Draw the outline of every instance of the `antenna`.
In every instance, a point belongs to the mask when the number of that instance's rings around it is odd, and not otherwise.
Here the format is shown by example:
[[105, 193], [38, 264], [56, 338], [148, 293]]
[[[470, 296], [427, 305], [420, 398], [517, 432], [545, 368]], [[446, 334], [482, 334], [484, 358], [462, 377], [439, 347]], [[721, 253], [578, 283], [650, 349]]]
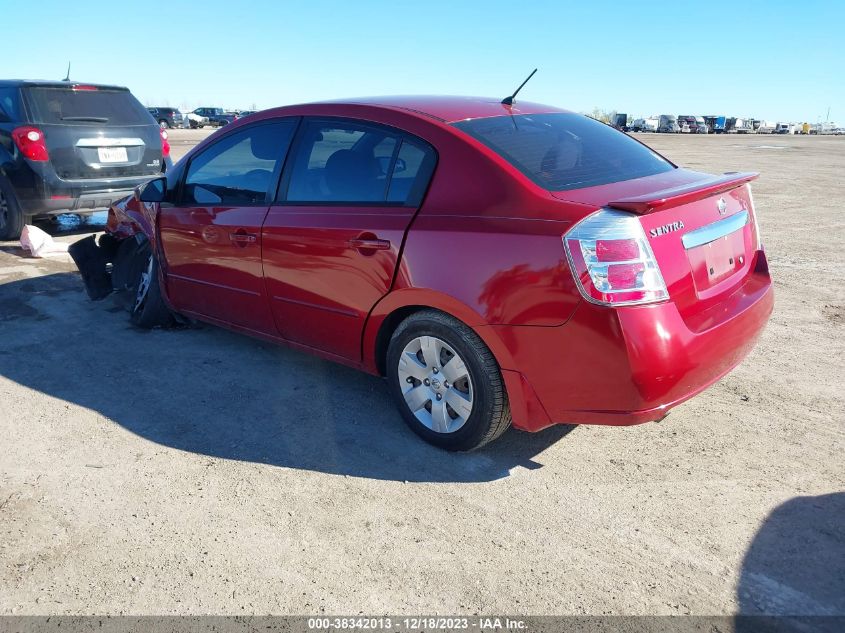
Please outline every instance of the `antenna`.
[[524, 86], [533, 76], [537, 71], [536, 67], [525, 80], [520, 85], [513, 94], [505, 98], [500, 103], [507, 106], [512, 106], [514, 102], [515, 98], [518, 93]]
[[68, 82], [70, 82], [70, 75], [71, 63], [69, 60], [66, 76], [63, 80], [63, 81]]

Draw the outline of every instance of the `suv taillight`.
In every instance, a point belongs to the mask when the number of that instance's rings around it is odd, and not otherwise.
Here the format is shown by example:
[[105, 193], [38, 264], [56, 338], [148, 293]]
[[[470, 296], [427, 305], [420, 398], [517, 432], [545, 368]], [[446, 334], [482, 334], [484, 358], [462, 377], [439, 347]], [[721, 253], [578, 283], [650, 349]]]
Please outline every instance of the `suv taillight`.
[[160, 133], [162, 152], [162, 156], [165, 157], [169, 156], [171, 148], [168, 140], [168, 136], [166, 130], [159, 128]]
[[593, 303], [604, 305], [629, 305], [659, 302], [668, 298], [668, 292], [660, 270], [637, 215], [619, 211], [602, 209], [581, 221], [563, 236], [564, 247], [577, 284], [583, 297]]
[[49, 156], [43, 132], [38, 128], [30, 126], [22, 126], [13, 130], [12, 135], [15, 144], [23, 156], [33, 161], [45, 162], [49, 160]]

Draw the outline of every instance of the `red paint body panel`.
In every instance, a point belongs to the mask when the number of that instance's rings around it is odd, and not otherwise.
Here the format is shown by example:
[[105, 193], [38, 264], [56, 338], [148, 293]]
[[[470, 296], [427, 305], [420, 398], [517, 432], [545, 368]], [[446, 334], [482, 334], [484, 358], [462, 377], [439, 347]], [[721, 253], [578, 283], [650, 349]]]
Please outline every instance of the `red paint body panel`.
[[261, 228], [267, 212], [266, 207], [171, 207], [159, 215], [159, 232], [160, 250], [167, 264], [168, 291], [173, 305], [178, 310], [190, 311], [211, 318], [264, 333], [273, 334], [275, 330], [268, 305], [262, 270]]
[[[685, 320], [673, 303], [610, 309], [583, 302], [565, 327], [551, 328], [499, 326], [494, 328], [510, 352], [515, 366], [535, 389], [548, 416], [555, 423], [634, 424], [663, 418], [670, 408], [695, 395], [727, 373], [750, 352], [772, 310], [773, 296], [764, 253], [758, 252], [754, 272], [722, 304], [719, 310], [705, 319]], [[530, 419], [528, 430], [541, 430], [543, 420]]]
[[[267, 294], [279, 334], [288, 340], [326, 351], [357, 362], [361, 360], [361, 339], [365, 322], [370, 310], [390, 289], [405, 232], [415, 210], [407, 208], [334, 207], [277, 205], [271, 207], [263, 228], [264, 268]], [[390, 246], [382, 250], [358, 248], [353, 240], [386, 240]]]
[[[701, 391], [736, 365], [752, 348], [772, 311], [773, 297], [765, 256], [757, 239], [747, 174], [716, 177], [679, 168], [649, 177], [563, 192], [546, 192], [486, 146], [447, 123], [468, 118], [566, 111], [524, 102], [509, 108], [490, 98], [393, 97], [276, 108], [240, 119], [203, 141], [168, 176], [175, 180], [186, 161], [216, 140], [249, 124], [283, 116], [348, 117], [399, 128], [428, 142], [437, 151], [437, 165], [421, 208], [270, 205], [262, 208], [187, 209], [145, 204], [132, 197], [112, 208], [108, 229], [121, 237], [140, 231], [151, 238], [161, 261], [162, 285], [168, 303], [192, 316], [245, 333], [292, 346], [374, 373], [379, 371], [378, 345], [385, 325], [397, 311], [429, 307], [441, 310], [471, 326], [492, 351], [502, 369], [515, 427], [535, 431], [555, 423], [632, 424], [662, 418], [668, 409]], [[563, 248], [562, 236], [586, 216], [611, 204], [637, 213], [668, 289], [669, 299], [657, 304], [622, 307], [597, 306], [581, 298]], [[681, 242], [684, 235], [747, 210], [749, 224], [712, 244], [686, 249]], [[213, 238], [242, 230], [256, 235], [256, 242], [241, 246]], [[367, 252], [353, 242], [358, 239], [386, 240], [386, 248]], [[651, 231], [669, 224], [679, 229], [652, 237]], [[725, 199], [723, 213], [717, 210], [714, 195]], [[186, 281], [184, 277], [208, 281], [206, 285]]]

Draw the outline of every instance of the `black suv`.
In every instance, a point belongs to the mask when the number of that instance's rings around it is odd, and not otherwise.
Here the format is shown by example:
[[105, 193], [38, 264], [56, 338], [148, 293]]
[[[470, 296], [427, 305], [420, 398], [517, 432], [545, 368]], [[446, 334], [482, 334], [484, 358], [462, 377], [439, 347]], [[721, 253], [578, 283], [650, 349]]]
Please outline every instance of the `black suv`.
[[66, 212], [90, 213], [132, 193], [134, 187], [165, 172], [171, 164], [169, 156], [170, 149], [166, 134], [137, 99], [124, 87], [51, 81], [0, 80], [0, 240], [18, 239], [24, 225], [33, 219]]
[[163, 129], [172, 128], [179, 128], [183, 127], [183, 116], [177, 108], [169, 107], [148, 107], [147, 110], [151, 115], [159, 124]]

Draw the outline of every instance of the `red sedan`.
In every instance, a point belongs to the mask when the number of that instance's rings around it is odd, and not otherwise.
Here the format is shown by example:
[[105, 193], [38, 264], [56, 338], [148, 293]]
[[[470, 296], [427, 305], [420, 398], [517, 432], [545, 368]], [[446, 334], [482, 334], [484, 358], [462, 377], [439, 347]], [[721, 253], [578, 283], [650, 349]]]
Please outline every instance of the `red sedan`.
[[472, 450], [500, 436], [510, 425], [533, 432], [557, 423], [632, 424], [656, 420], [730, 371], [751, 351], [773, 308], [773, 294], [749, 184], [757, 174], [736, 173], [714, 176], [679, 168], [638, 141], [590, 118], [548, 106], [476, 98], [410, 97], [301, 105], [268, 110], [238, 120], [199, 144], [167, 174], [111, 208], [106, 237], [79, 241], [72, 250], [92, 297], [129, 289], [132, 321], [143, 327], [166, 325], [175, 318], [200, 320], [295, 347], [385, 377], [407, 424], [427, 441], [450, 450]]

